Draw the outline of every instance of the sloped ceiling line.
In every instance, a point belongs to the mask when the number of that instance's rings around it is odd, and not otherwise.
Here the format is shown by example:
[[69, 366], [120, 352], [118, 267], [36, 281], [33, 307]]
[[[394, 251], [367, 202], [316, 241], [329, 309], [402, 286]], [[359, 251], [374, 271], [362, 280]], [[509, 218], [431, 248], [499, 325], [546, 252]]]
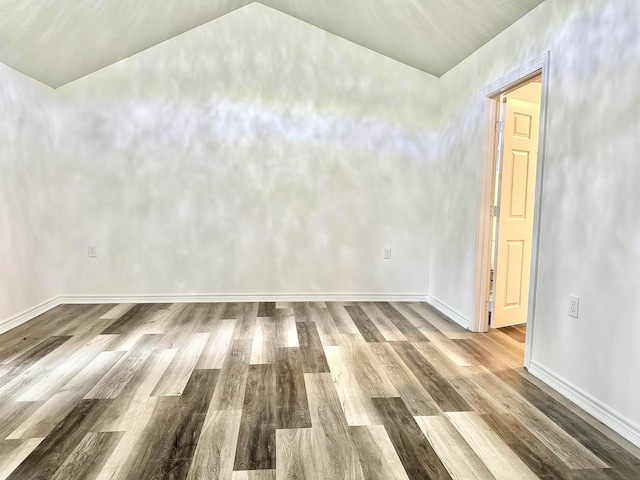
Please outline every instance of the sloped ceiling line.
[[141, 0], [134, 2], [123, 0], [3, 0], [0, 4], [0, 61], [21, 72], [54, 88], [58, 87], [239, 9], [269, 7], [432, 75], [440, 76], [544, 0], [263, 0], [259, 4], [245, 0]]

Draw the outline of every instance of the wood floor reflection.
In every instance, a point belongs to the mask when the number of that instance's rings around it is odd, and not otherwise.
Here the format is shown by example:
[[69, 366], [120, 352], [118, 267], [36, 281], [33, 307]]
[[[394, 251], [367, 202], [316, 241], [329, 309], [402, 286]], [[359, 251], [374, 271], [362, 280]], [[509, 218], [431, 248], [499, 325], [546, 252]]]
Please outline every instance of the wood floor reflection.
[[465, 331], [422, 303], [302, 303], [281, 303], [62, 305], [0, 336], [0, 479], [310, 479], [640, 479], [640, 462], [633, 448], [615, 441], [604, 426], [527, 374], [522, 365], [525, 333], [523, 328], [475, 334]]

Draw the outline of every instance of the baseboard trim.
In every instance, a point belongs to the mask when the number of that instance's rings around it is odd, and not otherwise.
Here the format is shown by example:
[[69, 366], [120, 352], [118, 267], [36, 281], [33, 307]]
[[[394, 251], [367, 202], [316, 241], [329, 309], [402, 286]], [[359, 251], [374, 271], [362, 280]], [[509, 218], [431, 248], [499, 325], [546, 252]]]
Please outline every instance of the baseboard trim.
[[46, 301], [0, 322], [0, 334], [4, 333], [12, 329], [61, 304], [60, 297], [54, 297]]
[[530, 374], [542, 381], [571, 401], [598, 420], [638, 447], [640, 447], [640, 425], [639, 425], [595, 398], [583, 390], [567, 381], [536, 362], [532, 361], [528, 370]]
[[427, 302], [427, 296], [423, 294], [397, 294], [359, 293], [314, 293], [272, 294], [264, 293], [262, 294], [164, 294], [142, 295], [66, 295], [59, 297], [62, 304], [74, 304], [147, 303], [204, 303], [227, 302], [264, 302], [268, 301], [289, 302], [316, 301], [366, 301]]
[[469, 319], [464, 317], [463, 315], [449, 307], [441, 301], [431, 295], [428, 295], [426, 300], [430, 305], [443, 314], [464, 328], [469, 330]]

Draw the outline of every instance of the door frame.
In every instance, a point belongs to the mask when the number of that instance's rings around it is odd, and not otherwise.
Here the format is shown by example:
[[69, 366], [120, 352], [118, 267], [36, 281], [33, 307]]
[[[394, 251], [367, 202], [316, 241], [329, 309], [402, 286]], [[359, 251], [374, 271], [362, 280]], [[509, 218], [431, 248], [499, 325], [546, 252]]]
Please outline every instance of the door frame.
[[489, 327], [486, 303], [489, 297], [489, 283], [491, 263], [492, 221], [491, 209], [493, 202], [495, 184], [496, 150], [496, 126], [499, 116], [499, 96], [537, 75], [541, 75], [540, 119], [536, 176], [529, 296], [527, 319], [527, 331], [525, 345], [524, 366], [528, 368], [530, 364], [533, 341], [537, 285], [542, 191], [545, 153], [550, 56], [547, 52], [497, 80], [484, 88], [483, 93], [486, 102], [482, 156], [482, 168], [478, 220], [476, 260], [475, 299], [474, 314], [471, 326], [473, 332], [487, 332]]

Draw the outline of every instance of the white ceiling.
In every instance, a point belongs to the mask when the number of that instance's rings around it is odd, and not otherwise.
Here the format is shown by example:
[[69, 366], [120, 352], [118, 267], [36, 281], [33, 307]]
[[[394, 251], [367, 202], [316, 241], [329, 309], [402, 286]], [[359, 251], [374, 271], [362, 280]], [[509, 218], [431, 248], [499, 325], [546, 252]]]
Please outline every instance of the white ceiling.
[[[244, 0], [0, 0], [0, 61], [54, 88], [67, 83], [253, 2]], [[544, 0], [265, 0], [260, 2], [339, 36], [431, 74], [440, 76]]]

